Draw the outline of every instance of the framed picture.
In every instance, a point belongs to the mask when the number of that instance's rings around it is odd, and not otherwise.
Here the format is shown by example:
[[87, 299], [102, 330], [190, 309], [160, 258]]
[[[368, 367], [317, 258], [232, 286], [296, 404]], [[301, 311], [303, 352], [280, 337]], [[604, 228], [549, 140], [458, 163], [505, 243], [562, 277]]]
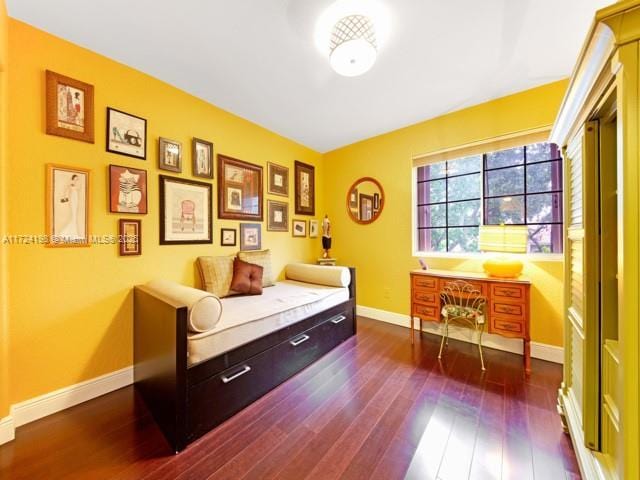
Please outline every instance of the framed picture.
[[287, 196], [289, 195], [289, 168], [268, 162], [268, 193], [276, 195]]
[[160, 175], [160, 244], [201, 244], [212, 243], [212, 185], [208, 183], [183, 179], [175, 177]]
[[218, 159], [218, 217], [224, 219], [249, 220], [263, 221], [263, 194], [262, 167], [246, 162], [219, 154]]
[[295, 218], [292, 222], [292, 236], [295, 237], [306, 237], [306, 221], [304, 220], [295, 220]]
[[46, 133], [87, 142], [94, 143], [94, 86], [51, 71], [46, 70]]
[[159, 169], [171, 171], [178, 173], [182, 173], [182, 144], [179, 142], [161, 137], [159, 138], [158, 155], [158, 165]]
[[352, 209], [357, 210], [358, 208], [358, 190], [357, 188], [353, 188], [350, 192], [349, 197], [349, 207]]
[[275, 231], [288, 232], [288, 203], [270, 200], [267, 200], [267, 212], [268, 216], [267, 229], [269, 231]]
[[299, 161], [295, 161], [295, 213], [305, 215], [315, 215], [315, 167]]
[[241, 223], [240, 226], [240, 250], [261, 250], [261, 224], [257, 223]]
[[237, 242], [236, 236], [237, 234], [237, 229], [221, 228], [221, 246], [236, 246]]
[[193, 138], [192, 145], [192, 172], [194, 176], [211, 179], [214, 179], [213, 164], [213, 143], [203, 140], [197, 138]]
[[89, 246], [90, 224], [90, 171], [86, 169], [52, 164], [46, 164], [46, 232], [49, 240], [46, 246], [57, 247], [82, 247]]
[[146, 159], [146, 149], [147, 123], [145, 119], [108, 107], [107, 110], [107, 151], [124, 155], [140, 159]]
[[118, 233], [119, 237], [119, 256], [134, 256], [141, 255], [141, 220], [125, 219], [119, 219], [119, 229]]
[[316, 238], [318, 237], [319, 225], [318, 220], [309, 220], [309, 237], [312, 238]]
[[147, 174], [146, 170], [138, 169], [115, 165], [109, 165], [109, 212], [116, 213], [147, 214]]

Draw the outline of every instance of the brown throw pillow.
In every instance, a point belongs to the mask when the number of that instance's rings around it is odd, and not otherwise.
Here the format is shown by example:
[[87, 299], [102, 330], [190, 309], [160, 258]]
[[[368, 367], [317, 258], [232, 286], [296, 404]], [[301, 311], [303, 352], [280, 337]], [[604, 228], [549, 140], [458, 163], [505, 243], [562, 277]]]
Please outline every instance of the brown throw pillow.
[[243, 261], [235, 257], [233, 268], [233, 276], [230, 287], [232, 291], [244, 294], [254, 295], [258, 295], [262, 294], [262, 287], [263, 267]]

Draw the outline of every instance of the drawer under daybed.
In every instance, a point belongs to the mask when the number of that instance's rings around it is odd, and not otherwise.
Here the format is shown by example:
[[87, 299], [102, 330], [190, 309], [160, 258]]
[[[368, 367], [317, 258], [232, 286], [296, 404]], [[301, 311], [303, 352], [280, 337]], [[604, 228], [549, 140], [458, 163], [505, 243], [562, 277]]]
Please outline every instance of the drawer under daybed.
[[[232, 364], [227, 368], [202, 380], [203, 363], [190, 369], [189, 378], [187, 421], [188, 431], [186, 439], [190, 442], [207, 432], [214, 426], [222, 422], [324, 355], [355, 333], [355, 320], [350, 302], [346, 302], [332, 309], [300, 322], [273, 334], [273, 339], [282, 340], [261, 352]], [[243, 358], [242, 352], [230, 352], [222, 356], [229, 358]]]

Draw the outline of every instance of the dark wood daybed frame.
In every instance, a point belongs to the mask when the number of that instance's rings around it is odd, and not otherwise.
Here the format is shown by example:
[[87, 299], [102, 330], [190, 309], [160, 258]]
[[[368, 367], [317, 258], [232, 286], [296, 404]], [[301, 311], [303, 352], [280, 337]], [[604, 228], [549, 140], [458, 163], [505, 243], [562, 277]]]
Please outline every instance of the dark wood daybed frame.
[[141, 395], [174, 451], [178, 453], [189, 444], [313, 362], [356, 333], [356, 315], [355, 268], [350, 268], [349, 300], [215, 357], [190, 366], [187, 363], [187, 307], [161, 296], [144, 286], [134, 287], [134, 377], [136, 391]]

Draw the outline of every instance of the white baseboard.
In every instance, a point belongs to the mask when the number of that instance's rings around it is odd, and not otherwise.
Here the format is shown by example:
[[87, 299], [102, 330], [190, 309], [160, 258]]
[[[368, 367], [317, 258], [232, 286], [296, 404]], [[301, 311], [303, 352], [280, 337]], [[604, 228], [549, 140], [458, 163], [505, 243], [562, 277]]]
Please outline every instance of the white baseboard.
[[586, 448], [584, 444], [584, 440], [579, 411], [572, 394], [567, 395], [560, 393], [565, 416], [573, 446], [580, 469], [582, 478], [586, 480], [605, 480], [611, 477], [603, 471], [597, 456], [598, 454]]
[[11, 413], [16, 428], [31, 422], [86, 401], [95, 398], [133, 383], [133, 367], [131, 366], [120, 370], [39, 396], [11, 406]]
[[7, 416], [7, 417], [0, 419], [0, 445], [12, 441], [15, 437], [15, 428], [13, 419], [11, 416]]
[[[410, 322], [410, 316], [406, 315], [359, 305], [357, 307], [357, 314], [366, 317], [409, 328]], [[522, 340], [508, 338], [493, 334], [484, 333], [482, 338], [483, 346], [513, 353], [522, 354]], [[531, 341], [531, 357], [562, 364], [564, 357], [564, 349], [560, 347]], [[470, 343], [477, 343], [477, 334], [474, 330], [462, 327], [451, 326], [449, 331], [452, 338]], [[423, 322], [423, 331], [439, 335], [441, 334], [440, 325], [434, 322]]]
[[67, 387], [12, 405], [10, 416], [0, 420], [0, 444], [13, 440], [16, 428], [49, 415], [53, 414], [76, 405], [129, 385], [133, 383], [133, 367], [131, 366], [120, 370], [110, 373]]

